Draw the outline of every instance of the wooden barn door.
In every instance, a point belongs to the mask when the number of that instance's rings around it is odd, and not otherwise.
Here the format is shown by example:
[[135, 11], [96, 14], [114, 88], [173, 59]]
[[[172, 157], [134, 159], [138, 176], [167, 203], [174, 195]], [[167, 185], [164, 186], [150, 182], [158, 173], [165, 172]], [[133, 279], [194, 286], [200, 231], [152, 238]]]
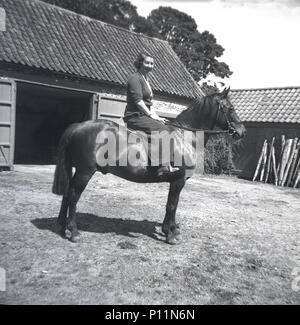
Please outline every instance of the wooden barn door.
[[16, 101], [16, 84], [14, 80], [4, 78], [0, 78], [0, 168], [7, 167], [11, 169], [13, 167], [14, 157], [14, 150], [15, 128], [15, 113], [16, 109], [15, 105]]
[[100, 97], [99, 101], [98, 112], [98, 118], [108, 119], [122, 125], [124, 124], [122, 117], [124, 116], [124, 113], [126, 105], [126, 100], [112, 98], [102, 96], [104, 97]]

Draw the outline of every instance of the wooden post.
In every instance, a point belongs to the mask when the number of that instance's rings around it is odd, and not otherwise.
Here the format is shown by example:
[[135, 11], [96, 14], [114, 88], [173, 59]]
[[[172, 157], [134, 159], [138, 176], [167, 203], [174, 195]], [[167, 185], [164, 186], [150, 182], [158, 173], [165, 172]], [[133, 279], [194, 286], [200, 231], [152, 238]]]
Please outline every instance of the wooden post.
[[273, 136], [272, 141], [270, 145], [268, 158], [267, 163], [266, 175], [265, 180], [265, 182], [266, 184], [269, 178], [270, 169], [271, 163], [272, 151], [274, 144], [275, 139]]
[[[293, 174], [294, 176], [295, 168], [296, 164], [299, 153], [300, 144], [300, 140], [299, 140], [296, 145], [295, 149], [293, 153], [292, 161], [287, 181], [287, 186], [292, 186], [292, 183], [291, 185]], [[295, 138], [295, 142], [296, 140], [298, 138]]]
[[292, 177], [292, 182], [294, 185], [297, 177], [298, 171], [300, 167], [300, 157], [299, 157], [296, 167], [294, 173]]
[[283, 179], [286, 166], [289, 158], [292, 145], [293, 141], [293, 139], [288, 139], [287, 141], [286, 139], [285, 145], [282, 156], [280, 169], [279, 176], [279, 185], [282, 186], [283, 186]]
[[295, 182], [293, 188], [296, 188], [300, 180], [300, 169], [298, 169], [297, 174], [297, 178], [296, 176]]
[[275, 153], [275, 149], [273, 145], [272, 152], [272, 163], [274, 175], [275, 181], [275, 185], [278, 186], [278, 178], [276, 166]]
[[287, 164], [285, 169], [282, 181], [282, 186], [284, 186], [286, 182], [287, 177], [289, 173], [290, 169], [292, 163], [296, 148], [298, 140], [298, 138], [295, 138], [293, 141], [292, 146], [289, 157], [288, 158]]
[[281, 148], [278, 161], [277, 171], [277, 175], [279, 175], [280, 170], [281, 166], [281, 162], [284, 149], [285, 145], [285, 135], [281, 135]]
[[266, 163], [267, 159], [267, 155], [268, 147], [267, 140], [266, 143], [264, 150], [263, 158], [262, 169], [260, 177], [260, 181], [263, 181], [265, 172]]
[[252, 180], [255, 181], [258, 175], [259, 170], [262, 162], [264, 152], [266, 144], [267, 144], [267, 140], [264, 140], [264, 141], [261, 152], [258, 162], [255, 172], [255, 173]]

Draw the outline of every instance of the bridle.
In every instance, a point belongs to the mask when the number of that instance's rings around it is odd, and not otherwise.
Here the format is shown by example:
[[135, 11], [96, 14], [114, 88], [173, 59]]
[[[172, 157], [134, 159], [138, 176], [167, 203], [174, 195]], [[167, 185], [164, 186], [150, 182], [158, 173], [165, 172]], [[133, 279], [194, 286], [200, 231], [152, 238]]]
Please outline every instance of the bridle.
[[231, 136], [235, 134], [237, 132], [230, 121], [225, 111], [224, 112], [224, 108], [219, 100], [218, 101], [218, 107], [216, 116], [212, 129], [215, 127], [219, 117], [221, 111], [223, 115], [227, 124], [228, 130], [221, 132], [228, 132]]
[[[231, 136], [238, 132], [233, 127], [222, 105], [218, 99], [218, 107], [215, 119], [211, 130], [206, 130], [193, 128], [184, 126], [180, 124], [176, 124], [168, 121], [167, 124], [167, 125], [171, 125], [176, 127], [182, 129], [195, 132], [199, 131], [203, 131], [208, 134], [216, 134], [229, 133]], [[217, 123], [220, 113], [221, 111], [224, 116], [228, 127], [228, 130], [218, 130], [220, 131], [213, 130]]]

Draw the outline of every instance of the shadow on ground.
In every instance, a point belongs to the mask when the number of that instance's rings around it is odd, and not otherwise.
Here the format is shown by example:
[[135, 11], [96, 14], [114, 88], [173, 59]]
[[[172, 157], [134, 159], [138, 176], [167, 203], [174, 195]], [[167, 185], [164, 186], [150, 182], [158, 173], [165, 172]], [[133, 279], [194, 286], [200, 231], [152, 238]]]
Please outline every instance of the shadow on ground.
[[[149, 221], [145, 220], [141, 221], [133, 220], [128, 220], [113, 218], [100, 217], [93, 214], [77, 213], [77, 220], [78, 230], [80, 231], [105, 234], [108, 233], [113, 233], [133, 238], [136, 237], [134, 234], [139, 234], [144, 235], [157, 240], [162, 241], [157, 236], [162, 234], [157, 232], [156, 227], [161, 226], [161, 224], [157, 222]], [[57, 222], [57, 218], [45, 218], [41, 219], [35, 219], [30, 222], [36, 227], [41, 230], [48, 230], [54, 233], [58, 234]]]

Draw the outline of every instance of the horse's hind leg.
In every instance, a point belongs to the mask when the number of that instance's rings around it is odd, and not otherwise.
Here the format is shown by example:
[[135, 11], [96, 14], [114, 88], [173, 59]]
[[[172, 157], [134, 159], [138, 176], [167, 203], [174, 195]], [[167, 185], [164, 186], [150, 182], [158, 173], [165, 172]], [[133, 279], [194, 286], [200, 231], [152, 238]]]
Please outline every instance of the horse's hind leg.
[[57, 220], [59, 228], [59, 234], [63, 237], [65, 237], [66, 226], [67, 222], [67, 215], [69, 203], [68, 202], [68, 198], [67, 196], [63, 196], [63, 197], [60, 210], [59, 215]]
[[86, 187], [89, 181], [95, 172], [95, 170], [91, 170], [79, 171], [77, 169], [73, 177], [70, 185], [68, 197], [69, 207], [69, 214], [68, 227], [71, 232], [71, 236], [70, 240], [73, 242], [76, 242], [79, 235], [79, 234], [76, 221], [76, 207], [77, 203], [79, 200], [82, 193]]
[[166, 209], [166, 213], [165, 218], [163, 222], [162, 229], [166, 236], [166, 242], [170, 244], [176, 244], [176, 240], [177, 240], [180, 233], [177, 225], [175, 219], [179, 198], [181, 191], [185, 184], [185, 178], [181, 178], [171, 183], [170, 186], [167, 204]]

